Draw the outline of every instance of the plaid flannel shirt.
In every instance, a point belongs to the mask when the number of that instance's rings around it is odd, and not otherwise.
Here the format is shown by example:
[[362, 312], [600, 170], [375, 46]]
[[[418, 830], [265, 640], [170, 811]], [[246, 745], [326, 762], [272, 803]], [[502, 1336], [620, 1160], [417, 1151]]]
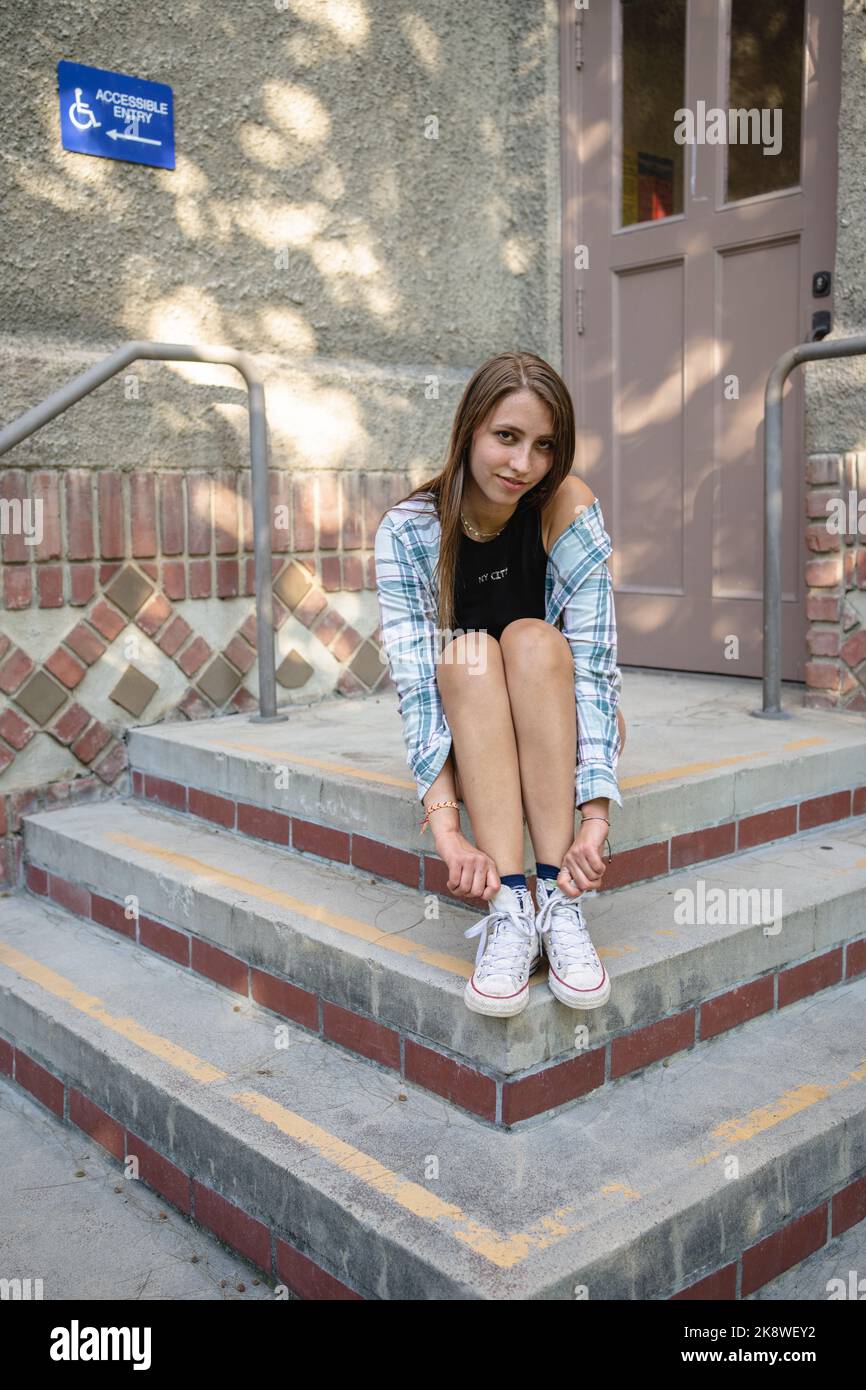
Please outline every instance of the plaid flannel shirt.
[[[408, 763], [415, 778], [421, 800], [447, 761], [452, 741], [436, 678], [436, 662], [446, 644], [460, 629], [443, 632], [437, 626], [438, 585], [435, 574], [441, 530], [432, 495], [424, 493], [394, 507], [384, 514], [375, 535], [375, 559], [380, 620], [380, 640], [398, 696]], [[616, 629], [611, 579], [605, 562], [612, 548], [597, 498], [556, 540], [549, 555], [545, 581], [545, 620], [558, 627], [568, 640], [573, 656], [577, 728], [577, 763], [575, 771], [575, 805], [603, 796], [622, 806], [615, 768], [620, 750], [617, 710], [622, 679], [616, 660]]]

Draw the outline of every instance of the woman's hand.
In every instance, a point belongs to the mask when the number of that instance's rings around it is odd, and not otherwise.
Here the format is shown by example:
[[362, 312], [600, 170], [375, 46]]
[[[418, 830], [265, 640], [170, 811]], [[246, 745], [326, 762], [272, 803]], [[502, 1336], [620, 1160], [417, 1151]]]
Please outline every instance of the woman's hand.
[[448, 890], [460, 898], [477, 898], [488, 902], [497, 893], [501, 885], [494, 861], [490, 856], [470, 843], [459, 830], [447, 830], [436, 835], [436, 849], [449, 871], [447, 883]]
[[583, 822], [572, 845], [563, 858], [563, 866], [557, 878], [557, 884], [567, 896], [578, 897], [585, 891], [597, 890], [601, 885], [606, 866], [601, 854], [609, 829], [605, 821], [592, 818]]

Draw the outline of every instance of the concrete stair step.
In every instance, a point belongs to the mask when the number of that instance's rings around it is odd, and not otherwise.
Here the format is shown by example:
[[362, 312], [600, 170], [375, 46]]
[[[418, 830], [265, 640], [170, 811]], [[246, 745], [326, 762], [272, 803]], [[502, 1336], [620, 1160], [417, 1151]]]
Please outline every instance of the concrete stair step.
[[135, 1155], [141, 1178], [181, 1210], [301, 1296], [318, 1298], [515, 1300], [745, 1298], [866, 1217], [866, 977], [858, 978], [816, 1000], [807, 998], [645, 1076], [630, 1078], [542, 1125], [497, 1133], [470, 1116], [456, 1116], [432, 1096], [290, 1024], [277, 1031], [271, 1014], [46, 903], [20, 894], [3, 900], [0, 915], [0, 1068], [63, 1118], [89, 1133], [120, 1161]]
[[[462, 933], [479, 915], [436, 898], [233, 835], [139, 803], [113, 802], [42, 813], [25, 818], [26, 879], [32, 891], [105, 926], [395, 1072], [494, 1124], [513, 1125], [547, 1113], [679, 1052], [714, 1041], [722, 1033], [866, 971], [866, 818], [714, 862], [711, 879], [694, 869], [586, 901], [585, 916], [613, 984], [610, 1004], [594, 1012], [569, 1010], [551, 997], [543, 975], [531, 986], [529, 1007], [514, 1019], [492, 1020], [470, 1012], [462, 1000], [476, 948]], [[720, 894], [725, 919], [700, 922], [701, 902]], [[690, 902], [699, 911], [697, 924], [676, 920]]]
[[852, 1299], [862, 1300], [865, 1286], [862, 1272], [866, 1266], [866, 1221], [861, 1221], [799, 1263], [747, 1296], [746, 1301], [836, 1301]]
[[151, 1310], [155, 1301], [274, 1301], [274, 1287], [261, 1273], [224, 1247], [212, 1234], [195, 1227], [143, 1183], [121, 1180], [114, 1155], [46, 1109], [28, 1090], [0, 1072], [0, 1158], [5, 1178], [0, 1202], [4, 1279], [21, 1281], [21, 1294], [54, 1302], [145, 1302]]
[[[667, 871], [794, 835], [803, 830], [866, 813], [866, 743], [861, 715], [791, 708], [789, 720], [753, 719], [760, 687], [753, 681], [627, 670], [623, 702], [628, 718], [627, 744], [619, 769], [624, 808], [611, 807], [613, 857], [605, 877], [605, 891], [664, 875]], [[286, 723], [260, 724], [246, 714], [131, 729], [127, 741], [135, 795], [247, 835], [321, 856], [417, 888], [447, 895], [446, 872], [421, 824], [423, 814], [406, 760], [393, 693], [358, 701], [335, 698], [291, 710]], [[533, 848], [525, 831], [524, 863], [534, 871]], [[471, 827], [464, 808], [460, 809], [464, 832], [471, 838]]]

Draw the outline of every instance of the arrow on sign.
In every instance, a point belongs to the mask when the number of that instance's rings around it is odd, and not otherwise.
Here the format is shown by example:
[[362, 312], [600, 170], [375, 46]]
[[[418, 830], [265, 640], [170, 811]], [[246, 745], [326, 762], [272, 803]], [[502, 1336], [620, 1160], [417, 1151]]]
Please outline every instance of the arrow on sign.
[[112, 129], [106, 132], [109, 138], [116, 140], [120, 139], [125, 140], [132, 140], [157, 146], [161, 145], [161, 141], [144, 137], [128, 132], [120, 132], [114, 129]]

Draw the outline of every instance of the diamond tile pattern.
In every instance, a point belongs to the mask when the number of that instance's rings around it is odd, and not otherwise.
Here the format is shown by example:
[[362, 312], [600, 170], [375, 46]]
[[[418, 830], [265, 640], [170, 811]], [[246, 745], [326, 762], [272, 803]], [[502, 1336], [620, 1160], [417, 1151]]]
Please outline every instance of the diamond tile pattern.
[[134, 666], [129, 665], [118, 683], [110, 693], [109, 698], [135, 717], [140, 716], [158, 689], [158, 684]]
[[127, 565], [105, 590], [106, 597], [131, 618], [136, 614], [153, 592], [153, 587], [137, 569]]
[[204, 674], [197, 682], [198, 688], [218, 707], [223, 705], [230, 697], [240, 682], [241, 676], [226, 659], [219, 654], [210, 664]]
[[35, 723], [44, 726], [56, 712], [67, 698], [67, 692], [44, 671], [37, 671], [15, 696], [16, 701]]
[[[180, 617], [164, 592], [134, 563], [110, 567], [111, 578], [102, 591], [94, 594], [86, 613], [79, 609], [67, 636], [38, 670], [23, 649], [10, 652], [7, 640], [0, 651], [3, 678], [0, 687], [43, 732], [49, 733], [88, 767], [111, 740], [111, 751], [95, 770], [110, 783], [125, 769], [125, 750], [102, 721], [111, 715], [108, 707], [96, 712], [85, 709], [47, 668], [53, 663], [59, 674], [71, 667], [84, 672], [77, 659], [95, 668], [131, 619], [187, 676], [203, 670], [176, 710], [189, 718], [205, 717], [214, 709], [251, 709], [255, 698], [243, 684], [244, 676], [255, 666], [256, 616], [251, 613], [214, 655], [202, 635]], [[364, 642], [331, 604], [307, 567], [290, 558], [274, 583], [274, 626], [279, 629], [291, 610], [304, 624], [321, 611], [316, 635], [345, 669], [335, 687], [346, 694], [387, 687], [387, 666], [378, 643], [378, 630]], [[129, 664], [106, 698], [136, 720], [145, 714], [160, 685], [133, 664]], [[315, 668], [297, 648], [290, 649], [275, 674], [284, 689], [299, 690], [315, 675]], [[1, 745], [5, 760], [1, 773], [15, 761], [17, 723], [9, 724]], [[18, 742], [22, 749], [34, 731]], [[45, 727], [61, 713], [51, 729]]]
[[302, 687], [314, 673], [313, 668], [296, 648], [292, 648], [276, 670], [276, 681], [284, 687], [292, 689]]

